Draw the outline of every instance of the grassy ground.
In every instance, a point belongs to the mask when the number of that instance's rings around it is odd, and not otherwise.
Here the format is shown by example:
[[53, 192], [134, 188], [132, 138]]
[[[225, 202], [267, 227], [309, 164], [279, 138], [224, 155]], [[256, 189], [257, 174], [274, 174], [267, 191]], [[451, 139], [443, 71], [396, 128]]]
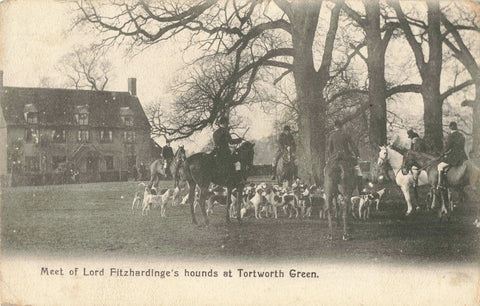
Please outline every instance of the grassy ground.
[[[8, 188], [1, 190], [1, 241], [3, 254], [27, 254], [31, 255], [125, 257], [135, 256], [189, 258], [193, 259], [256, 258], [282, 260], [293, 259], [297, 260], [317, 258], [334, 259], [352, 259], [370, 262], [473, 262], [479, 259], [479, 232], [472, 224], [477, 210], [478, 202], [470, 201], [457, 209], [450, 224], [439, 223], [433, 214], [421, 211], [416, 215], [407, 219], [402, 216], [406, 204], [396, 188], [392, 188], [392, 193], [386, 198], [381, 212], [374, 212], [368, 222], [352, 221], [352, 240], [347, 242], [341, 241], [341, 227], [336, 229], [336, 241], [328, 242], [324, 238], [328, 230], [326, 220], [313, 220], [289, 219], [282, 215], [279, 219], [261, 219], [247, 218], [242, 225], [225, 223], [225, 207], [216, 207], [210, 219], [211, 225], [207, 228], [192, 225], [188, 206], [167, 207], [167, 218], [161, 218], [159, 209], [154, 210], [146, 217], [142, 217], [139, 210], [133, 216], [130, 207], [137, 185], [136, 181], [108, 183]], [[197, 219], [203, 225], [203, 218], [197, 210]], [[172, 182], [162, 182], [163, 186], [170, 186]]]

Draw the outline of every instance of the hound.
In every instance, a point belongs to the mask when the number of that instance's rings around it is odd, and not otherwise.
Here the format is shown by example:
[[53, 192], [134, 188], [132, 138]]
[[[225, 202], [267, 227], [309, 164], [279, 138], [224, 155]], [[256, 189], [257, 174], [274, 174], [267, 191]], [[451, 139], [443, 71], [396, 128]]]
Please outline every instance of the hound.
[[144, 198], [142, 206], [142, 215], [147, 215], [148, 211], [151, 207], [152, 205], [159, 206], [160, 206], [161, 210], [161, 215], [162, 217], [166, 217], [166, 208], [168, 200], [171, 197], [172, 191], [171, 189], [167, 189], [163, 194], [157, 195], [154, 188], [153, 189], [152, 187], [150, 191], [147, 186], [144, 194]]
[[386, 189], [384, 188], [376, 192], [370, 194], [369, 197], [370, 200], [375, 203], [376, 210], [378, 211], [379, 209], [379, 204], [386, 191]]
[[134, 213], [134, 209], [139, 207], [142, 202], [141, 192], [137, 191], [135, 194], [132, 205], [131, 209], [132, 213], [133, 215]]
[[357, 217], [355, 213], [358, 209], [358, 218], [364, 220], [365, 222], [368, 218], [369, 220], [370, 210], [370, 204], [371, 204], [370, 200], [369, 195], [362, 195], [358, 196], [355, 196], [351, 197], [350, 201], [352, 205], [352, 216], [356, 219]]

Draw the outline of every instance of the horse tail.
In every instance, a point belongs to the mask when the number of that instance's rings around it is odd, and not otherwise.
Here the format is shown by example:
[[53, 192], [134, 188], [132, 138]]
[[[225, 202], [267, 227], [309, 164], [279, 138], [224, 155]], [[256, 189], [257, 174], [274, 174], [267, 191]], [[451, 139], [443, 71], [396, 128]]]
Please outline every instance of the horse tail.
[[[480, 168], [477, 167], [473, 162], [469, 162], [469, 164], [471, 167], [471, 172], [469, 176], [469, 181], [470, 185], [474, 185], [480, 182]], [[468, 168], [468, 165], [467, 166]]]

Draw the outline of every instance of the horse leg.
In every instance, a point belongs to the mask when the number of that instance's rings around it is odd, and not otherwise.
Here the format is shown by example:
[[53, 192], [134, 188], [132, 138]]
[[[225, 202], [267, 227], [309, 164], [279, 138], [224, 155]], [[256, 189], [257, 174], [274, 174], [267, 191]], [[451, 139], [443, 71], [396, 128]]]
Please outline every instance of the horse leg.
[[195, 212], [194, 205], [195, 195], [196, 183], [193, 181], [188, 181], [189, 189], [188, 201], [190, 205], [191, 214], [192, 218], [192, 223], [196, 225], [198, 224], [195, 217]]
[[344, 233], [342, 239], [345, 240], [345, 241], [350, 239], [348, 231], [348, 222], [349, 206], [347, 203], [347, 199], [350, 198], [348, 194], [345, 196], [342, 195], [341, 205], [342, 209], [342, 213], [343, 225]]
[[420, 210], [419, 202], [418, 187], [418, 185], [415, 185], [414, 188], [414, 195], [416, 206], [417, 211], [419, 208]]
[[447, 206], [448, 206], [446, 202], [447, 200], [448, 202], [448, 194], [446, 194], [446, 191], [442, 189], [441, 191], [440, 189], [441, 206], [438, 213], [438, 216], [441, 222], [443, 215], [448, 213]]
[[327, 216], [328, 223], [329, 229], [329, 234], [327, 235], [327, 239], [329, 240], [333, 240], [333, 229], [331, 217], [332, 204], [332, 200], [331, 187], [326, 184], [328, 184], [326, 181], [325, 194], [325, 205], [324, 212]]
[[148, 188], [151, 189], [154, 183], [155, 177], [155, 173], [151, 173], [151, 177], [148, 185]]
[[238, 188], [237, 186], [237, 198], [236, 205], [237, 215], [237, 219], [238, 223], [241, 223], [241, 204], [243, 200], [242, 198], [243, 188]]
[[226, 222], [229, 223], [230, 223], [230, 212], [229, 214], [231, 203], [231, 197], [232, 193], [231, 188], [227, 188], [226, 206], [227, 213], [226, 216]]
[[205, 205], [208, 188], [208, 186], [204, 187], [201, 187], [200, 190], [200, 195], [199, 202], [201, 210], [203, 216], [205, 221], [205, 225], [208, 226], [209, 224], [208, 216], [207, 215]]
[[411, 214], [412, 210], [412, 206], [410, 194], [409, 189], [409, 185], [407, 184], [405, 184], [401, 186], [401, 189], [404, 195], [404, 197], [407, 203], [407, 210], [405, 215], [408, 216]]
[[341, 222], [340, 221], [341, 216], [340, 213], [339, 195], [338, 194], [334, 197], [335, 207], [335, 216], [337, 224], [337, 227], [339, 227]]

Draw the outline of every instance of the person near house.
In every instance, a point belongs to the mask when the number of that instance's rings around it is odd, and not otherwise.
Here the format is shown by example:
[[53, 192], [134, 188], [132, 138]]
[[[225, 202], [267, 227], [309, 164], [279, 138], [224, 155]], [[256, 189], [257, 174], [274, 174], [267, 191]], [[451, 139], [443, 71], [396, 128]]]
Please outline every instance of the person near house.
[[457, 123], [452, 121], [449, 125], [449, 133], [446, 139], [445, 146], [440, 158], [440, 162], [437, 167], [438, 173], [438, 181], [437, 188], [445, 188], [445, 175], [449, 168], [461, 165], [464, 161], [468, 159], [464, 149], [465, 145], [465, 138], [463, 134], [459, 130], [458, 132]]
[[229, 146], [231, 144], [238, 144], [242, 142], [241, 138], [232, 139], [228, 126], [229, 122], [228, 117], [223, 116], [219, 118], [217, 123], [219, 127], [215, 130], [213, 134], [214, 148], [213, 153], [215, 157], [217, 163], [219, 167], [217, 168], [221, 171], [220, 175], [221, 175], [225, 178], [227, 178], [235, 172], [234, 160], [231, 152]]
[[294, 155], [296, 151], [296, 146], [294, 138], [291, 132], [291, 129], [289, 125], [285, 125], [282, 133], [280, 133], [278, 140], [278, 149], [276, 153], [272, 167], [273, 167], [272, 171], [273, 173], [272, 180], [275, 180], [277, 173], [277, 169], [278, 163], [280, 159], [287, 150], [290, 149], [290, 152]]
[[135, 181], [139, 180], [138, 179], [138, 171], [136, 166], [134, 165], [132, 169], [132, 175]]
[[139, 180], [143, 181], [146, 180], [146, 168], [143, 162], [141, 162], [139, 166], [138, 173], [139, 171]]
[[170, 166], [174, 158], [174, 153], [172, 148], [170, 144], [171, 144], [171, 142], [168, 138], [166, 141], [166, 145], [162, 148], [162, 156], [164, 160], [164, 163], [165, 175], [170, 178], [172, 175], [170, 170]]

